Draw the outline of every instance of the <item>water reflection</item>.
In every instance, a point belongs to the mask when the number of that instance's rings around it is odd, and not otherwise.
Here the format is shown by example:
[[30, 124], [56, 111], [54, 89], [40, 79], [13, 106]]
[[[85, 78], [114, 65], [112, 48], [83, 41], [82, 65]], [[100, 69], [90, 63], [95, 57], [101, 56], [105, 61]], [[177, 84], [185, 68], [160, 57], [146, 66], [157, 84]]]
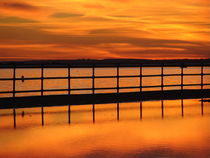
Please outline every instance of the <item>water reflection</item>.
[[[108, 121], [134, 120], [142, 120], [150, 118], [160, 118], [162, 119], [170, 117], [180, 117], [198, 115], [202, 116], [210, 113], [209, 106], [210, 102], [204, 102], [203, 98], [199, 99], [189, 99], [171, 100], [149, 101], [144, 101], [129, 103], [98, 104], [87, 105], [75, 106], [71, 105], [55, 107], [46, 107], [42, 106], [41, 108], [27, 108], [8, 110], [1, 110], [0, 120], [2, 119], [6, 121], [0, 121], [0, 128], [9, 127], [11, 126], [11, 118], [13, 119], [13, 127], [16, 128], [23, 126], [25, 127], [36, 124], [37, 126], [41, 125], [66, 124], [90, 123], [90, 122], [94, 123]], [[205, 109], [207, 111], [205, 114]]]
[[[76, 158], [91, 157], [95, 158], [118, 157], [123, 158], [128, 157], [155, 158], [159, 157], [180, 158], [209, 158], [210, 154], [210, 129], [209, 125], [210, 117], [210, 102], [202, 102], [202, 97], [201, 99], [167, 100], [151, 101], [127, 103], [101, 104], [97, 104], [81, 106], [71, 106], [71, 105], [56, 107], [49, 107], [25, 109], [16, 109], [16, 115], [13, 115], [13, 110], [0, 110], [0, 157], [14, 157], [12, 158], [27, 157], [33, 158], [52, 157]], [[12, 129], [13, 119], [16, 118], [16, 130]]]

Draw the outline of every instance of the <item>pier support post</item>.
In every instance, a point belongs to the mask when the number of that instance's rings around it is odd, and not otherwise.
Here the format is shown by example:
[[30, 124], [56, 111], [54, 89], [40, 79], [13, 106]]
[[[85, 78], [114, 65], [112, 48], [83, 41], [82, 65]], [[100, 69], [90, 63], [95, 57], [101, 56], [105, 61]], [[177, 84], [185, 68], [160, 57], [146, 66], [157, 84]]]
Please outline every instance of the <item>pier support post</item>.
[[120, 83], [119, 78], [119, 72], [120, 74], [119, 69], [119, 65], [117, 65], [117, 94], [119, 94], [119, 81]]
[[[140, 67], [140, 73], [139, 71], [140, 75], [139, 81], [140, 89], [140, 98], [142, 94], [141, 95], [142, 89], [142, 73], [143, 75], [142, 68], [142, 64]], [[142, 113], [143, 115], [142, 109], [143, 111], [142, 106], [142, 101], [140, 101], [140, 118], [142, 121]]]
[[71, 75], [70, 77], [71, 69], [69, 65], [68, 67], [68, 95], [70, 95], [71, 91], [71, 78], [70, 80]]
[[[92, 70], [92, 93], [94, 96], [95, 92], [95, 65], [93, 65]], [[93, 121], [94, 124], [95, 122], [95, 104], [93, 104], [92, 107]]]
[[[70, 95], [71, 91], [71, 79], [70, 76], [71, 78], [70, 72], [71, 74], [71, 69], [69, 65], [68, 68], [68, 95]], [[68, 122], [70, 125], [71, 121], [71, 108], [69, 104], [68, 106]]]
[[161, 69], [161, 91], [165, 90], [164, 89], [164, 64], [162, 64]]
[[[119, 78], [120, 74], [119, 66], [117, 63], [117, 96], [118, 94], [117, 98], [118, 96], [117, 101], [119, 98], [119, 90], [120, 84], [119, 86], [120, 82], [120, 76]], [[117, 102], [117, 121], [121, 120], [120, 119], [120, 104], [121, 103]]]
[[163, 97], [164, 85], [164, 64], [162, 64], [161, 67], [161, 85], [162, 97], [161, 104], [161, 108], [162, 112], [161, 110], [162, 114], [162, 118], [164, 118], [164, 100], [163, 99], [164, 95]]
[[201, 69], [201, 90], [203, 90], [204, 80], [203, 82], [204, 72], [204, 66], [202, 62]]
[[182, 64], [181, 69], [181, 90], [183, 90], [184, 78], [184, 68]]
[[[13, 99], [15, 97], [16, 89], [16, 65], [14, 65], [13, 72]], [[16, 128], [16, 108], [13, 108], [13, 118], [14, 128]]]
[[[44, 94], [44, 65], [42, 65], [41, 68], [41, 96], [45, 95]], [[42, 126], [44, 126], [44, 108], [42, 105], [41, 110], [41, 114]]]

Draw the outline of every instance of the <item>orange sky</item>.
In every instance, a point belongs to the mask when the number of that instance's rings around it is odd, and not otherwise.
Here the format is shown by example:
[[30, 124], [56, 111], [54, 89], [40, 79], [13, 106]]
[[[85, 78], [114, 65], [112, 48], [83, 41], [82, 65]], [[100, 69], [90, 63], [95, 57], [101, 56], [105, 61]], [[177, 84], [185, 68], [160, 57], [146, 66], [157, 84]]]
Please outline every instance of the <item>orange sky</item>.
[[116, 58], [136, 58], [159, 59], [190, 58], [210, 58], [210, 0], [204, 0], [132, 0], [43, 0], [0, 0], [0, 60], [14, 60], [67, 59], [93, 59]]

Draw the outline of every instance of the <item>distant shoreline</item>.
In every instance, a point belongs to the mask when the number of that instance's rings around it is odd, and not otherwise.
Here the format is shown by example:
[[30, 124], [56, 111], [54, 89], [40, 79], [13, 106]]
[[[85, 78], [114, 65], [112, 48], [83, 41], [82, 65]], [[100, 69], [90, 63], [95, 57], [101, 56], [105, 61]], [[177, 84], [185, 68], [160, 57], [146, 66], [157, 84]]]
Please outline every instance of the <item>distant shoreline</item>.
[[169, 65], [173, 66], [190, 65], [194, 66], [204, 63], [208, 65], [210, 65], [210, 59], [184, 59], [164, 60], [157, 60], [137, 59], [111, 59], [95, 60], [91, 60], [82, 59], [78, 60], [41, 60], [21, 61], [0, 61], [0, 67], [4, 66], [20, 65], [25, 66], [32, 65], [36, 66], [45, 65], [52, 65], [56, 66], [63, 65], [78, 65], [82, 66], [99, 65], [109, 66], [114, 65], [155, 65], [160, 65], [164, 64], [165, 66]]

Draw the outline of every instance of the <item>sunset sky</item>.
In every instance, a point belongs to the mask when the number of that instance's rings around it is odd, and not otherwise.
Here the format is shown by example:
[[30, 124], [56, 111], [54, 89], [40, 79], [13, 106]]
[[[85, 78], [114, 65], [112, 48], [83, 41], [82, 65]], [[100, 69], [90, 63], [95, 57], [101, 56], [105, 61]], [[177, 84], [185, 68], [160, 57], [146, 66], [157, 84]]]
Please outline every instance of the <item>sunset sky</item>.
[[0, 61], [11, 60], [42, 60], [81, 59], [127, 58], [150, 59], [201, 58], [210, 58], [210, 0], [30, 0], [0, 0]]

